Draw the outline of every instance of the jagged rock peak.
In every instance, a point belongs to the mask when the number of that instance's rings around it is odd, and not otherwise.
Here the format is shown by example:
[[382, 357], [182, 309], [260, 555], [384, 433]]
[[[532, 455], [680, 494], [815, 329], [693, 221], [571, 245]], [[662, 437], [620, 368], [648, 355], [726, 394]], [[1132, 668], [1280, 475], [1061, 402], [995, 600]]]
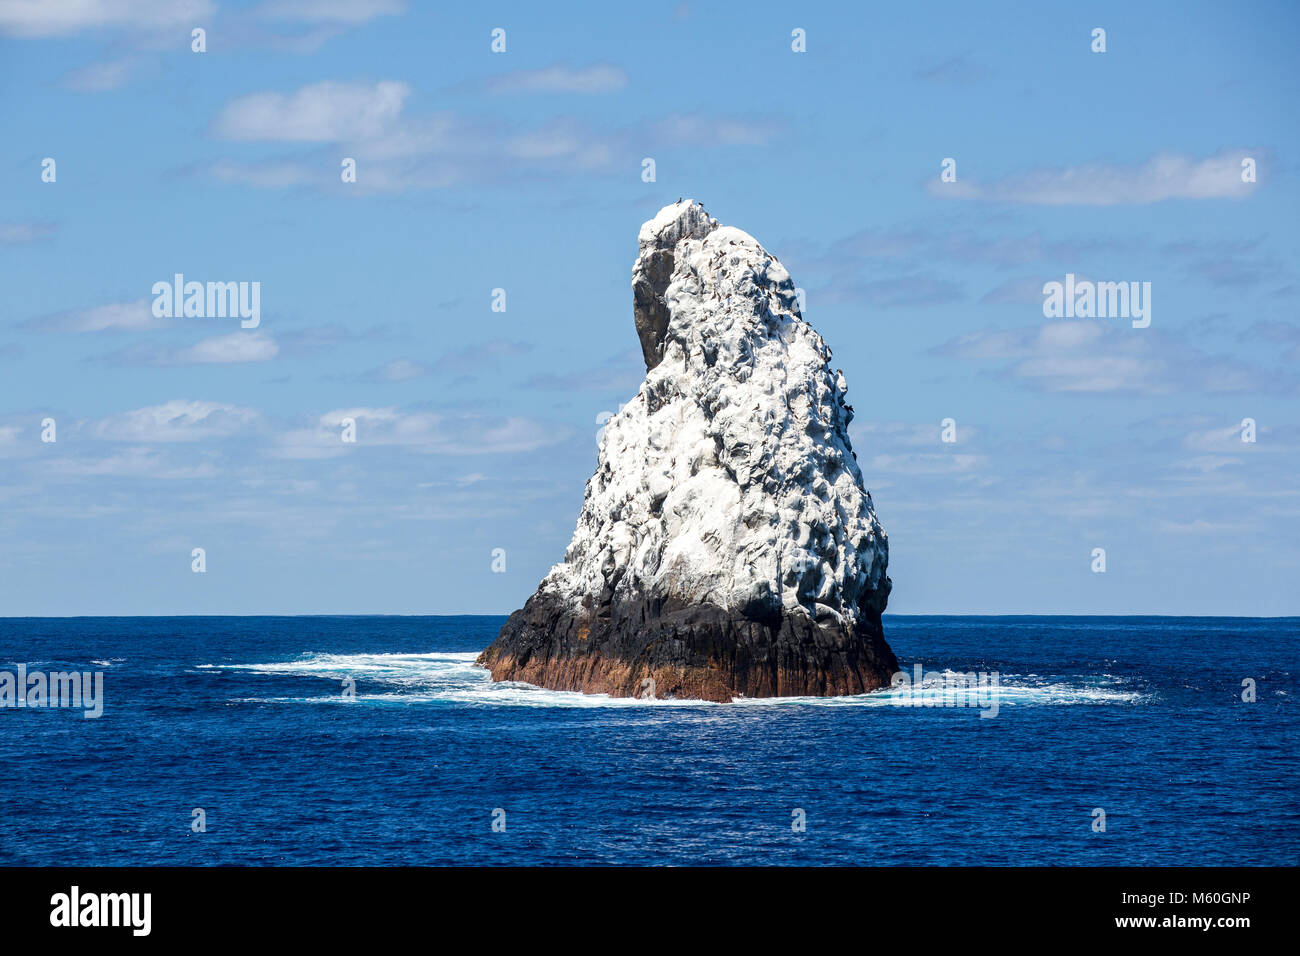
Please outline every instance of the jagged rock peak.
[[652, 219], [643, 224], [638, 235], [638, 256], [633, 268], [634, 318], [647, 369], [651, 369], [661, 361], [662, 340], [666, 332], [669, 314], [663, 297], [675, 267], [674, 255], [677, 244], [684, 238], [701, 239], [718, 226], [717, 221], [709, 218], [700, 203], [690, 200], [681, 200], [665, 207]]
[[711, 219], [697, 202], [681, 201], [664, 208], [641, 228], [633, 271], [634, 319], [648, 370], [638, 394], [607, 423], [573, 538], [565, 554], [483, 657], [497, 679], [520, 679], [557, 688], [636, 694], [638, 679], [649, 678], [680, 696], [779, 695], [857, 693], [887, 684], [893, 661], [879, 622], [890, 590], [887, 543], [849, 442], [846, 385], [821, 337], [802, 319], [792, 281], [785, 268], [749, 234]]

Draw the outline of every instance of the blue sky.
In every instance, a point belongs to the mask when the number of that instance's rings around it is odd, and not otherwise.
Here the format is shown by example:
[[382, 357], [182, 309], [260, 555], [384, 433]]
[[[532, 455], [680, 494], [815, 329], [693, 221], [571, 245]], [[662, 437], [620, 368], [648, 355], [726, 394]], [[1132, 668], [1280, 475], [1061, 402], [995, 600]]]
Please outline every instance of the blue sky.
[[[0, 1], [0, 513], [0, 614], [508, 612], [521, 604], [566, 547], [596, 455], [597, 418], [634, 394], [643, 372], [631, 316], [630, 273], [638, 224], [681, 195], [755, 236], [789, 268], [849, 384], [855, 449], [891, 544], [892, 610], [901, 613], [1067, 613], [1300, 614], [1299, 374], [1296, 6], [1286, 3], [1203, 4], [900, 4], [423, 5], [398, 0], [51, 4]], [[1041, 285], [1065, 277], [1152, 283], [1152, 323], [1043, 317]], [[155, 319], [150, 289], [180, 271], [190, 280], [260, 282], [261, 326], [224, 318]], [[358, 421], [357, 443], [338, 441], [340, 418]], [[193, 547], [207, 551], [207, 573], [191, 573]], [[357, 160], [357, 183], [340, 181], [344, 157]], [[956, 419], [957, 442], [940, 441], [940, 421]], [[1242, 158], [1256, 160], [1257, 182], [1241, 183]], [[206, 29], [206, 53], [191, 52], [192, 28]], [[1257, 441], [1241, 442], [1242, 419], [1257, 421]], [[492, 549], [506, 549], [506, 573], [492, 572]], [[44, 418], [56, 420], [57, 442], [40, 441]], [[946, 157], [956, 160], [957, 182], [939, 181]], [[806, 30], [806, 53], [791, 51], [792, 29]], [[504, 54], [489, 49], [495, 27], [507, 31]], [[1106, 29], [1106, 53], [1091, 51], [1095, 27]], [[1106, 549], [1106, 574], [1091, 571], [1096, 547]], [[641, 181], [643, 158], [655, 159], [656, 182]], [[506, 312], [490, 309], [495, 288], [506, 289]], [[44, 158], [56, 160], [56, 181], [41, 181]]]

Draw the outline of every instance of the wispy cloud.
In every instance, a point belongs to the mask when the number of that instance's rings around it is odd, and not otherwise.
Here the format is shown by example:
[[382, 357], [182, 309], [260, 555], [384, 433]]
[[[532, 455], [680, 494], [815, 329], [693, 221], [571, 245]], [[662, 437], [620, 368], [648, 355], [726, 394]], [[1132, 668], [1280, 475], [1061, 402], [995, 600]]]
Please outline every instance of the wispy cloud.
[[230, 49], [264, 49], [295, 54], [314, 54], [331, 40], [381, 17], [394, 16], [407, 12], [407, 4], [402, 0], [271, 0], [251, 9], [242, 9], [223, 17], [219, 25], [222, 45]]
[[84, 309], [70, 310], [36, 317], [22, 322], [20, 326], [31, 331], [68, 332], [138, 331], [168, 327], [168, 320], [155, 317], [152, 312], [151, 299], [145, 298], [133, 301], [112, 303]]
[[1257, 322], [1242, 334], [1241, 338], [1246, 339], [1256, 336], [1266, 341], [1291, 347], [1283, 355], [1284, 360], [1294, 362], [1300, 361], [1300, 324], [1268, 320]]
[[913, 275], [872, 280], [860, 279], [838, 282], [819, 291], [820, 299], [829, 304], [864, 304], [879, 308], [915, 307], [936, 305], [960, 301], [963, 297], [961, 286], [949, 280], [926, 275]]
[[136, 77], [143, 67], [154, 65], [164, 53], [189, 54], [190, 30], [200, 27], [209, 32], [223, 50], [257, 48], [296, 53], [313, 53], [333, 38], [381, 17], [405, 13], [406, 0], [271, 0], [253, 8], [221, 7], [209, 0], [5, 0], [0, 3], [0, 34], [29, 39], [59, 38], [98, 33], [108, 36], [113, 56], [67, 71], [59, 81], [65, 88], [84, 93], [99, 93], [120, 89]]
[[79, 92], [95, 93], [118, 89], [126, 85], [139, 64], [139, 59], [133, 56], [129, 56], [92, 63], [65, 73], [60, 82], [64, 87]]
[[[273, 457], [292, 459], [313, 459], [334, 457], [369, 447], [398, 447], [419, 453], [464, 456], [484, 454], [526, 453], [568, 438], [568, 430], [522, 416], [497, 417], [474, 413], [446, 414], [440, 412], [387, 406], [342, 408], [322, 414], [313, 425], [279, 434], [272, 452]], [[352, 444], [341, 440], [346, 421], [354, 423], [356, 440]]]
[[530, 343], [507, 340], [494, 340], [447, 351], [431, 363], [403, 357], [393, 360], [356, 376], [344, 377], [348, 380], [370, 383], [392, 383], [427, 378], [436, 374], [444, 377], [455, 375], [455, 382], [465, 382], [495, 369], [503, 358], [523, 355], [532, 351], [533, 347]]
[[206, 338], [191, 345], [182, 347], [169, 347], [153, 344], [140, 344], [114, 352], [105, 357], [105, 361], [119, 365], [181, 366], [196, 365], [215, 365], [265, 362], [274, 359], [280, 352], [279, 344], [269, 335], [260, 331], [238, 331]]
[[43, 240], [52, 237], [55, 231], [53, 224], [41, 222], [11, 222], [9, 223], [0, 223], [0, 245], [20, 245]]
[[265, 333], [240, 331], [205, 339], [191, 346], [174, 351], [161, 360], [159, 364], [187, 365], [192, 364], [224, 364], [268, 361], [276, 357], [279, 350], [275, 340]]
[[405, 12], [407, 7], [405, 0], [271, 0], [255, 10], [256, 15], [264, 19], [293, 21], [307, 23], [324, 23], [363, 24], [381, 16], [397, 15]]
[[0, 443], [8, 443], [17, 441], [20, 433], [21, 429], [16, 426], [8, 425], [0, 426]]
[[644, 137], [654, 147], [667, 147], [688, 145], [703, 146], [762, 145], [772, 140], [783, 127], [778, 120], [735, 117], [721, 117], [698, 113], [672, 115], [651, 123]]
[[52, 2], [48, 0], [6, 0], [0, 7], [0, 32], [21, 37], [45, 37], [68, 36], [90, 30], [111, 29], [162, 30], [196, 25], [213, 14], [216, 6], [207, 0], [77, 0], [73, 2]]
[[374, 138], [391, 129], [410, 93], [410, 87], [405, 83], [386, 81], [373, 84], [323, 82], [304, 87], [292, 94], [261, 92], [242, 97], [227, 105], [216, 117], [213, 126], [217, 135], [230, 140], [331, 143]]
[[133, 447], [104, 456], [79, 456], [52, 460], [44, 465], [43, 471], [51, 474], [74, 478], [101, 477], [179, 480], [214, 477], [219, 473], [212, 461], [180, 463], [172, 462], [168, 456], [154, 449], [139, 447]]
[[306, 185], [338, 188], [340, 156], [356, 159], [356, 182], [348, 187], [353, 192], [385, 192], [444, 188], [458, 184], [498, 182], [519, 177], [568, 176], [635, 168], [649, 150], [722, 148], [755, 145], [770, 141], [781, 130], [781, 121], [769, 118], [715, 117], [697, 113], [669, 115], [619, 129], [596, 129], [589, 121], [571, 116], [549, 116], [526, 128], [506, 119], [445, 112], [411, 117], [403, 110], [413, 91], [406, 83], [388, 80], [372, 83], [320, 82], [289, 93], [265, 91], [244, 96], [226, 105], [211, 122], [214, 135], [231, 141], [330, 145], [332, 152], [255, 161], [216, 160], [208, 169], [221, 180], [273, 189]]
[[337, 347], [341, 345], [363, 341], [375, 341], [394, 338], [398, 330], [390, 324], [377, 324], [364, 327], [345, 326], [338, 324], [320, 325], [287, 329], [277, 334], [282, 356], [298, 357]]
[[1164, 394], [1185, 391], [1210, 393], [1256, 391], [1293, 394], [1298, 383], [1295, 375], [1268, 369], [1229, 356], [1207, 354], [1170, 335], [1153, 329], [1135, 330], [1089, 320], [1059, 320], [1034, 327], [1011, 329], [988, 329], [957, 336], [933, 350], [935, 354], [974, 361], [1002, 363], [998, 374], [1038, 390], [1055, 392]]
[[512, 340], [498, 339], [445, 352], [435, 363], [434, 368], [439, 371], [464, 371], [474, 369], [490, 368], [496, 365], [499, 359], [527, 354], [533, 350], [533, 344], [525, 342]]
[[1043, 297], [1042, 288], [1044, 281], [1040, 275], [1007, 279], [981, 297], [980, 302], [986, 304], [1042, 305]]
[[256, 426], [261, 417], [256, 409], [218, 402], [182, 399], [175, 399], [158, 405], [144, 407], [105, 417], [92, 423], [88, 430], [92, 437], [104, 440], [144, 443], [194, 442], [230, 436]]
[[485, 91], [496, 94], [519, 93], [559, 93], [592, 94], [616, 92], [625, 88], [628, 82], [627, 74], [618, 66], [602, 63], [576, 68], [558, 64], [538, 69], [513, 71], [488, 79], [484, 85]]
[[564, 373], [544, 373], [533, 376], [525, 383], [527, 387], [551, 391], [596, 391], [608, 393], [632, 394], [636, 391], [645, 375], [645, 366], [643, 356], [639, 350], [629, 350], [611, 356], [601, 363], [591, 367]]
[[396, 359], [362, 374], [358, 378], [359, 382], [388, 383], [408, 381], [427, 377], [431, 374], [432, 370], [428, 365], [407, 359]]
[[1265, 238], [1258, 237], [1250, 240], [1234, 239], [1195, 240], [1186, 239], [1168, 243], [1160, 247], [1161, 252], [1181, 262], [1185, 274], [1202, 279], [1213, 285], [1226, 288], [1249, 289], [1267, 282], [1283, 282], [1293, 274], [1291, 269], [1280, 260], [1268, 252], [1269, 244]]
[[[1136, 240], [1113, 237], [1103, 239], [1084, 237], [1050, 238], [1038, 230], [1018, 235], [996, 235], [985, 229], [927, 227], [921, 224], [870, 228], [800, 250], [796, 247], [790, 261], [797, 262], [800, 277], [821, 273], [831, 279], [819, 294], [829, 301], [866, 303], [876, 307], [943, 304], [963, 299], [963, 285], [957, 279], [960, 270], [976, 269], [986, 276], [988, 266], [1008, 268], [1036, 263], [1052, 263], [1052, 270], [1073, 268], [1076, 274], [1083, 274], [1077, 265], [1131, 246], [1137, 248]], [[984, 296], [984, 302], [1041, 302], [1041, 279], [1035, 280], [1008, 280]], [[942, 274], [935, 274], [935, 262], [946, 264]], [[1036, 280], [1032, 298], [1028, 291]]]
[[1242, 181], [1242, 160], [1247, 157], [1259, 158], [1259, 150], [1230, 149], [1202, 159], [1166, 152], [1137, 165], [1093, 163], [1064, 167], [1040, 168], [986, 182], [966, 177], [969, 170], [956, 182], [946, 184], [931, 179], [927, 187], [932, 195], [941, 198], [1052, 205], [1141, 205], [1169, 200], [1244, 199], [1251, 195], [1256, 186]]

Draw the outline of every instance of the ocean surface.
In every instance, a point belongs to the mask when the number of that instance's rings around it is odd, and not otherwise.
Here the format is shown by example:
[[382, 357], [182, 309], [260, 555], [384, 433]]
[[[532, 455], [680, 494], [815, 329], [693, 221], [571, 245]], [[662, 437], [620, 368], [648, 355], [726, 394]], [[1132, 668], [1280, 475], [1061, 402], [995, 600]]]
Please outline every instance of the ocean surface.
[[[99, 720], [70, 709], [0, 708], [0, 865], [216, 864], [494, 864], [1293, 865], [1300, 861], [1300, 619], [886, 616], [885, 633], [905, 669], [998, 674], [997, 714], [982, 706], [906, 706], [901, 688], [852, 698], [748, 701], [730, 705], [611, 699], [490, 682], [473, 661], [505, 620], [500, 617], [244, 617], [0, 619], [0, 671], [103, 671], [105, 704]], [[950, 704], [989, 702], [985, 694], [947, 694]], [[1241, 700], [1246, 678], [1255, 681], [1257, 700]], [[207, 832], [194, 832], [195, 810], [202, 810]]]

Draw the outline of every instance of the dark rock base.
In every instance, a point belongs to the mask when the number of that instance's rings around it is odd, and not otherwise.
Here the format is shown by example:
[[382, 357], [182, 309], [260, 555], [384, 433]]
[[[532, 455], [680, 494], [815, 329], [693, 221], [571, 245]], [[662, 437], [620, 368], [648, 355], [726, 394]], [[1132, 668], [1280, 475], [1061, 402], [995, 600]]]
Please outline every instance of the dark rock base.
[[801, 615], [784, 614], [756, 620], [709, 605], [669, 609], [656, 600], [601, 610], [605, 613], [577, 614], [557, 599], [538, 593], [508, 619], [494, 642], [478, 659], [496, 681], [520, 681], [552, 689], [628, 697], [689, 698], [728, 702], [734, 697], [838, 696], [858, 694], [888, 686], [899, 664], [883, 637], [878, 613], [851, 631], [836, 623], [819, 624]]

